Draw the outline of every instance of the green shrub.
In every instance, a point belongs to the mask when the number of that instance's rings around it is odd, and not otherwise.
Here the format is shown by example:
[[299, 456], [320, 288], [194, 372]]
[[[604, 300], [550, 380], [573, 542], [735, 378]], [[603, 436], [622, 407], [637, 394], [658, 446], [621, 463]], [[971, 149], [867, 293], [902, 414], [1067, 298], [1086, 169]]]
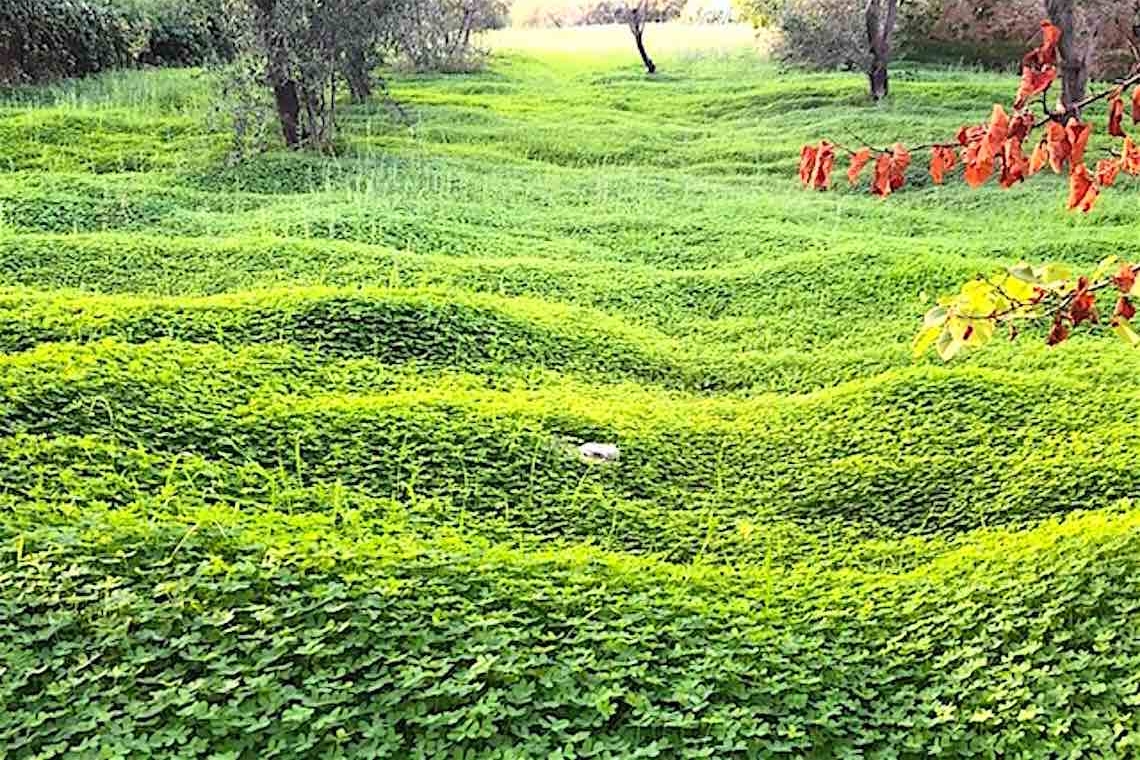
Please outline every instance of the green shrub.
[[236, 53], [236, 42], [233, 38], [230, 24], [226, 22], [226, 9], [224, 0], [115, 0], [120, 11], [129, 19], [145, 41], [135, 55], [135, 62], [151, 66], [196, 66], [219, 60], [224, 61], [232, 59]]
[[103, 0], [9, 0], [0, 7], [0, 83], [36, 82], [64, 76], [82, 76], [129, 64], [132, 55], [130, 29], [124, 18]]
[[234, 55], [234, 46], [223, 20], [224, 7], [221, 0], [57, 0], [11, 0], [0, 6], [0, 84], [17, 84], [88, 75], [128, 65], [199, 65], [211, 60], [228, 59]]

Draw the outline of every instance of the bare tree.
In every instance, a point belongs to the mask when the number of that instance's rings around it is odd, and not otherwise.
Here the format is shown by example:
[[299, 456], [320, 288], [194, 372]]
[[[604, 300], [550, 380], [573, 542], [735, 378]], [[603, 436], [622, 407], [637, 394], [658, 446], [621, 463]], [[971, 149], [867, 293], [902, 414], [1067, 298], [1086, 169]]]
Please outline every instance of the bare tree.
[[648, 74], [655, 74], [656, 66], [646, 51], [643, 40], [643, 36], [649, 13], [648, 0], [640, 0], [637, 6], [627, 6], [625, 10], [626, 21], [632, 34], [639, 54], [646, 68]]
[[865, 18], [868, 42], [871, 56], [868, 71], [870, 94], [873, 100], [878, 101], [887, 96], [889, 92], [889, 66], [891, 54], [891, 38], [896, 25], [898, 8], [898, 0], [886, 0], [884, 9], [882, 0], [868, 0], [865, 11]]

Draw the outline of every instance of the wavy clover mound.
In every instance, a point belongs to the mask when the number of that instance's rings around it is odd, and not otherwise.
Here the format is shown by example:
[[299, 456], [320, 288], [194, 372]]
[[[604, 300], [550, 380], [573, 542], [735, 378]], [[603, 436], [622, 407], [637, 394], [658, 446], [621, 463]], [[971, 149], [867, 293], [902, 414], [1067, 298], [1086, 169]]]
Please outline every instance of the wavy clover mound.
[[[965, 105], [1001, 95], [1005, 77], [928, 69], [898, 82], [891, 106], [865, 107], [860, 76], [782, 73], [747, 48], [715, 52], [667, 26], [646, 33], [661, 74], [645, 79], [621, 36], [607, 49], [607, 31], [504, 35], [485, 73], [393, 78], [411, 127], [378, 104], [343, 109], [343, 151], [334, 159], [272, 152], [227, 169], [225, 134], [202, 122], [210, 85], [194, 70], [133, 72], [3, 95], [0, 112], [0, 755], [7, 757], [681, 758], [1136, 757], [1140, 726], [1140, 541], [1137, 355], [1096, 332], [1050, 351], [1030, 337], [945, 366], [911, 361], [910, 339], [929, 295], [1017, 259], [1085, 265], [1136, 249], [1137, 199], [1115, 192], [1087, 220], [1065, 215], [1050, 179], [1015, 191], [914, 190], [884, 205], [863, 192], [801, 193], [792, 179], [799, 145], [819, 133], [935, 135], [955, 126]], [[613, 446], [621, 455], [599, 463], [579, 454], [585, 443]]]

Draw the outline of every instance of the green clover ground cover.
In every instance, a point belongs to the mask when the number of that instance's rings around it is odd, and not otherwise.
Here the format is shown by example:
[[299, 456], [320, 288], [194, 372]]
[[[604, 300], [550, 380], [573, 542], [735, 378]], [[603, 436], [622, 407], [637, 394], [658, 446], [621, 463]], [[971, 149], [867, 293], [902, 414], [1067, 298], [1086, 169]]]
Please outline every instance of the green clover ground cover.
[[[661, 52], [662, 76], [640, 77], [626, 53], [578, 52], [502, 49], [483, 74], [395, 79], [410, 125], [379, 104], [345, 108], [343, 148], [335, 159], [273, 153], [227, 168], [225, 134], [207, 125], [208, 81], [196, 71], [135, 72], [3, 95], [0, 101], [0, 747], [3, 757], [598, 757], [1135, 757], [1140, 739], [1140, 480], [1136, 467], [1137, 355], [1098, 333], [1048, 351], [1033, 334], [945, 367], [910, 359], [909, 341], [928, 298], [988, 268], [1022, 258], [1088, 264], [1112, 253], [1136, 259], [1137, 195], [1121, 187], [1088, 219], [1064, 215], [1060, 179], [1010, 190], [917, 186], [882, 203], [863, 192], [805, 193], [795, 187], [798, 145], [821, 134], [931, 137], [956, 127], [1010, 89], [999, 75], [901, 68], [893, 105], [866, 107], [859, 76], [781, 73], [751, 52]], [[573, 448], [583, 441], [617, 442], [622, 457], [610, 466], [581, 462]]]

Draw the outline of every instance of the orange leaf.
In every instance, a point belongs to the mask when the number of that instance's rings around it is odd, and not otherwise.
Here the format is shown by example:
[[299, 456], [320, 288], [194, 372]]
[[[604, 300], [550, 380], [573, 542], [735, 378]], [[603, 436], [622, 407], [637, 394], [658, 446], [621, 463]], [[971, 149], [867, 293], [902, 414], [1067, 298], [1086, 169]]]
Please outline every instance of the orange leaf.
[[965, 146], [981, 140], [985, 137], [987, 129], [983, 124], [979, 126], [964, 126], [959, 129], [956, 138], [960, 145]]
[[1120, 165], [1117, 161], [1109, 159], [1102, 159], [1097, 163], [1096, 174], [1096, 181], [1102, 187], [1109, 187], [1113, 186], [1120, 170]]
[[1008, 137], [1023, 141], [1033, 129], [1035, 121], [1033, 114], [1027, 111], [1020, 114], [1011, 119], [1008, 133]]
[[1086, 213], [1091, 210], [1099, 195], [1099, 190], [1093, 181], [1088, 169], [1084, 164], [1074, 164], [1070, 173], [1070, 191], [1068, 205], [1069, 210], [1076, 209]]
[[879, 195], [883, 197], [890, 195], [892, 191], [891, 180], [892, 156], [888, 153], [882, 153], [877, 157], [874, 168], [874, 175], [871, 189], [873, 194]]
[[1028, 172], [1029, 164], [1023, 152], [1020, 140], [1009, 138], [1002, 145], [1002, 166], [1000, 180], [1000, 186], [1007, 189], [1013, 185], [1024, 180]]
[[971, 187], [976, 188], [984, 184], [989, 177], [992, 176], [994, 169], [994, 162], [992, 158], [989, 159], [977, 160], [966, 164], [964, 175], [965, 180]]
[[1137, 86], [1134, 90], [1132, 96], [1132, 119], [1134, 124], [1140, 123], [1140, 86]]
[[1118, 300], [1114, 312], [1114, 316], [1127, 320], [1131, 320], [1136, 315], [1136, 308], [1127, 297], [1121, 295]]
[[835, 156], [835, 146], [824, 139], [819, 146], [811, 177], [811, 186], [818, 190], [826, 190], [830, 185], [830, 176], [834, 168]]
[[1111, 280], [1122, 293], [1126, 293], [1130, 292], [1135, 284], [1137, 277], [1136, 272], [1131, 265], [1126, 262], [1121, 264], [1118, 273]]
[[1021, 82], [1013, 105], [1016, 110], [1024, 107], [1032, 97], [1048, 89], [1056, 79], [1057, 72], [1055, 66], [1051, 64], [1044, 64], [1039, 67], [1023, 62]]
[[1077, 289], [1072, 299], [1069, 310], [1069, 316], [1075, 327], [1085, 321], [1098, 322], [1098, 317], [1095, 305], [1096, 294], [1089, 289], [1090, 285], [1088, 278], [1083, 276], [1078, 279]]
[[911, 155], [901, 143], [897, 143], [893, 146], [890, 181], [892, 191], [897, 190], [905, 184], [905, 172], [911, 162]]
[[1055, 80], [1056, 74], [1057, 53], [1056, 49], [1062, 34], [1060, 29], [1045, 20], [1042, 24], [1042, 44], [1025, 55], [1022, 61], [1022, 78], [1014, 104], [1015, 109], [1022, 109], [1031, 97], [1048, 89]]
[[1047, 345], [1051, 346], [1056, 345], [1066, 340], [1069, 336], [1069, 331], [1067, 327], [1064, 323], [1059, 313], [1055, 318], [1047, 338]]
[[1108, 119], [1108, 133], [1113, 136], [1118, 137], [1125, 137], [1126, 135], [1122, 126], [1124, 115], [1124, 104], [1122, 99], [1119, 94], [1115, 94], [1110, 101]]
[[1029, 162], [1028, 175], [1031, 176], [1039, 172], [1049, 161], [1049, 153], [1046, 141], [1047, 140], [1043, 139], [1039, 141], [1032, 154]]
[[1083, 163], [1084, 154], [1092, 129], [1092, 123], [1082, 123], [1074, 118], [1070, 118], [1065, 128], [1066, 135], [1069, 143], [1070, 168]]
[[818, 153], [818, 148], [811, 145], [804, 145], [801, 150], [801, 158], [799, 166], [799, 176], [802, 184], [806, 187], [810, 185]]
[[1061, 29], [1048, 21], [1042, 21], [1041, 25], [1042, 29], [1043, 42], [1038, 51], [1043, 54], [1045, 62], [1052, 63], [1056, 63], [1056, 49], [1062, 38], [1063, 33]]
[[1122, 147], [1122, 155], [1120, 161], [1121, 169], [1132, 176], [1140, 175], [1140, 146], [1137, 146], [1130, 137], [1126, 137]]
[[1046, 138], [1051, 168], [1056, 173], [1061, 173], [1064, 163], [1070, 156], [1070, 147], [1068, 135], [1064, 127], [1054, 121], [1049, 121], [1046, 126]]
[[979, 152], [979, 158], [983, 161], [994, 157], [1000, 153], [1002, 144], [1006, 139], [1009, 132], [1010, 120], [1001, 105], [995, 104], [993, 108], [991, 119], [988, 125], [982, 147]]
[[871, 150], [868, 148], [863, 148], [851, 154], [851, 159], [847, 174], [849, 182], [853, 187], [856, 184], [859, 176], [871, 157]]
[[930, 173], [935, 184], [942, 185], [945, 172], [953, 168], [957, 160], [957, 155], [953, 149], [943, 146], [935, 146], [932, 150]]

